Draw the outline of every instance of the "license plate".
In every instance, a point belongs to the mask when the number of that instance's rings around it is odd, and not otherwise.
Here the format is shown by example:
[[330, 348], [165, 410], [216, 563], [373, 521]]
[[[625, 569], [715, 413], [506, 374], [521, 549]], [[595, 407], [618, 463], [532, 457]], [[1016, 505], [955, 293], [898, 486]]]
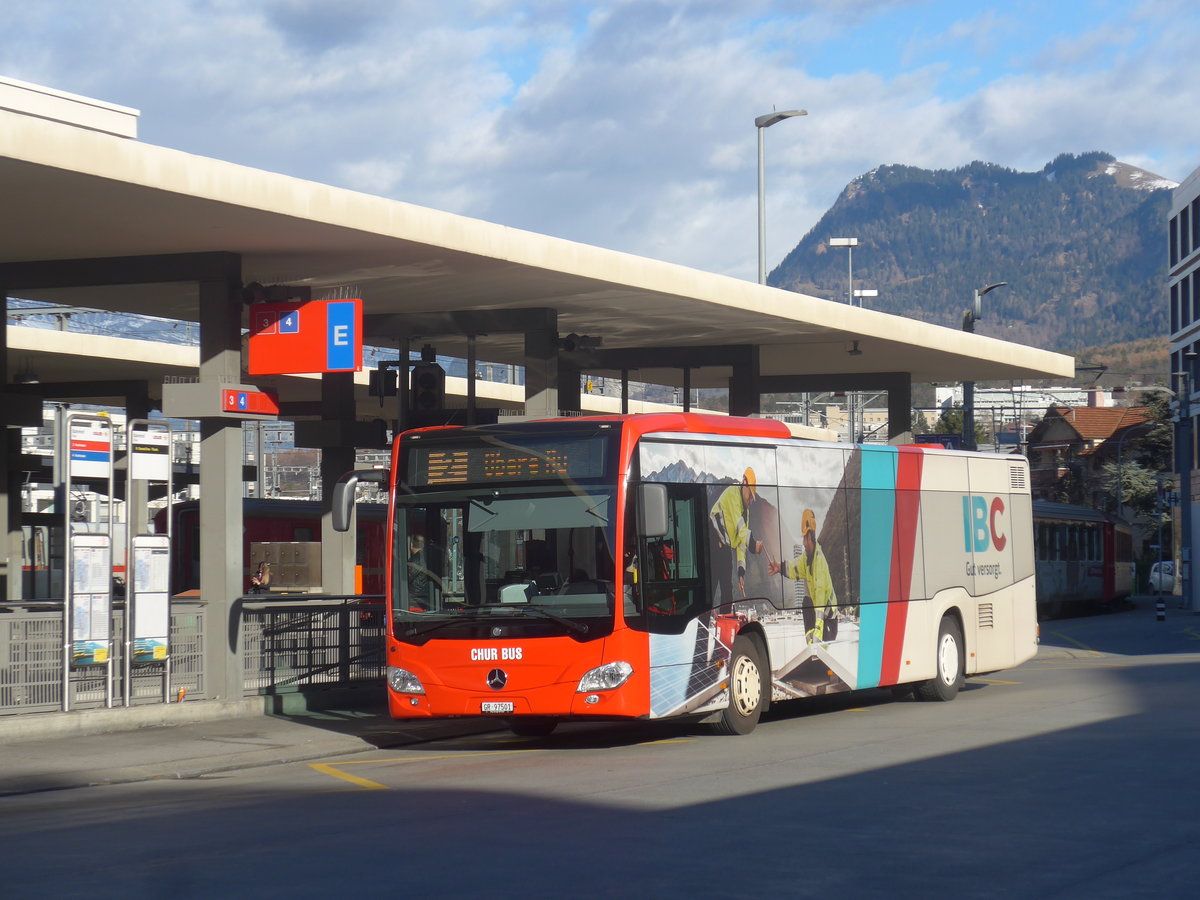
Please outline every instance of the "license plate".
[[481, 712], [485, 714], [495, 714], [512, 713], [514, 710], [514, 702], [490, 702], [486, 701], [481, 703]]

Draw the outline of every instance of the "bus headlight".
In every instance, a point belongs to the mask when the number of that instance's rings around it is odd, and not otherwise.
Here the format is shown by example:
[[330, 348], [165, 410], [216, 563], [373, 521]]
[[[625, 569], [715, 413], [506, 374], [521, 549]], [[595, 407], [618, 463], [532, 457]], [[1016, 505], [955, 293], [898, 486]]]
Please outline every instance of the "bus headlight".
[[610, 690], [617, 688], [624, 684], [633, 673], [632, 665], [624, 661], [615, 661], [593, 669], [583, 675], [577, 688], [577, 692], [581, 693]]
[[425, 690], [421, 682], [414, 674], [402, 668], [387, 666], [387, 681], [392, 690], [399, 693], [414, 694], [424, 694]]

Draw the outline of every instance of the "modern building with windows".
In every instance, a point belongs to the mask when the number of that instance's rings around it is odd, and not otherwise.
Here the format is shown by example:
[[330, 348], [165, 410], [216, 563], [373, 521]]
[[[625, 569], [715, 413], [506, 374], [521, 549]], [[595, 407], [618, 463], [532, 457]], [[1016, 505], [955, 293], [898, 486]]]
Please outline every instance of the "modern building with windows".
[[1196, 401], [1200, 386], [1200, 294], [1200, 167], [1175, 189], [1169, 218], [1168, 277], [1170, 302], [1172, 386], [1176, 396], [1176, 435], [1175, 448], [1180, 500], [1181, 552], [1184, 604], [1200, 613], [1200, 579], [1195, 576], [1192, 566], [1197, 560], [1192, 548], [1200, 531], [1200, 405]]

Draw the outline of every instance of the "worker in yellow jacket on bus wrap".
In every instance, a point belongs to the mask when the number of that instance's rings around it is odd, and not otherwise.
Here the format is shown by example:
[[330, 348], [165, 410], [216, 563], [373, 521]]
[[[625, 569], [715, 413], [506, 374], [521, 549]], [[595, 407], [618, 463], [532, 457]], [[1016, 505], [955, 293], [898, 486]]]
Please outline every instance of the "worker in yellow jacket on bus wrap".
[[[709, 511], [717, 552], [714, 556], [717, 578], [721, 591], [721, 603], [730, 603], [734, 598], [732, 592], [732, 573], [735, 560], [740, 599], [746, 597], [745, 582], [747, 551], [756, 554], [762, 552], [763, 542], [755, 538], [751, 528], [750, 510], [757, 497], [756, 477], [753, 468], [747, 468], [740, 483], [731, 485], [723, 490]], [[722, 550], [731, 551], [736, 560], [729, 559]]]
[[827, 559], [816, 538], [816, 517], [812, 509], [804, 509], [802, 516], [801, 530], [804, 551], [792, 560], [782, 563], [769, 558], [768, 571], [770, 575], [783, 574], [791, 580], [803, 580], [813, 610], [811, 624], [807, 608], [805, 612], [807, 638], [811, 642], [833, 641], [837, 636], [837, 609], [838, 603]]

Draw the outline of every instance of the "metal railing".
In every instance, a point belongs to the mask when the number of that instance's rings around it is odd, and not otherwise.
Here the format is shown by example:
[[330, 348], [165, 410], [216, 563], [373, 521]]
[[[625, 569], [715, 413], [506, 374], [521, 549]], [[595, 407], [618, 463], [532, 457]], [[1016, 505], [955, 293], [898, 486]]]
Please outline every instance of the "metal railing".
[[[245, 652], [243, 694], [248, 697], [290, 692], [307, 688], [336, 688], [383, 682], [384, 666], [384, 608], [380, 598], [321, 596], [283, 599], [242, 598], [239, 604]], [[0, 715], [59, 711], [63, 708], [63, 610], [61, 601], [28, 601], [0, 605]], [[202, 599], [173, 600], [171, 608], [169, 684], [163, 685], [169, 668], [161, 662], [132, 666], [130, 680], [130, 703], [140, 705], [186, 699], [207, 699], [204, 642], [208, 609]], [[104, 708], [108, 702], [108, 667], [73, 667], [67, 680], [70, 709]], [[118, 604], [113, 615], [112, 703], [120, 706], [125, 693], [123, 678], [123, 611]]]
[[350, 597], [321, 597], [300, 600], [243, 600], [244, 684], [247, 695], [272, 693], [298, 686], [345, 686], [366, 681], [382, 681], [384, 674], [384, 608], [381, 600], [361, 600]]

